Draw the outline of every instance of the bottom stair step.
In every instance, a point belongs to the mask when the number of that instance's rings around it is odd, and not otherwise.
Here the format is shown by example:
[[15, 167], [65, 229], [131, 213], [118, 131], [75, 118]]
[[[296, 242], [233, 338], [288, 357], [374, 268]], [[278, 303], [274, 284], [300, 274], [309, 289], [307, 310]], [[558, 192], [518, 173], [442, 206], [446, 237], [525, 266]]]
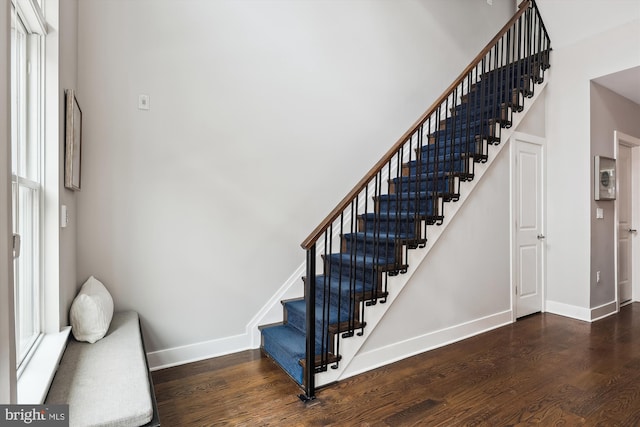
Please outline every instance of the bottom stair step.
[[[303, 385], [304, 370], [306, 365], [306, 336], [297, 329], [285, 324], [267, 327], [262, 329], [263, 351], [287, 372], [299, 385]], [[329, 353], [324, 358], [320, 355], [316, 355], [315, 362], [316, 372], [327, 370], [327, 365], [338, 362], [342, 357]], [[356, 327], [364, 326], [357, 322]], [[338, 324], [334, 328], [339, 329]]]
[[299, 385], [303, 385], [303, 368], [299, 362], [306, 357], [306, 342], [305, 335], [296, 329], [285, 324], [281, 325], [273, 326], [262, 329], [263, 350], [287, 372]]

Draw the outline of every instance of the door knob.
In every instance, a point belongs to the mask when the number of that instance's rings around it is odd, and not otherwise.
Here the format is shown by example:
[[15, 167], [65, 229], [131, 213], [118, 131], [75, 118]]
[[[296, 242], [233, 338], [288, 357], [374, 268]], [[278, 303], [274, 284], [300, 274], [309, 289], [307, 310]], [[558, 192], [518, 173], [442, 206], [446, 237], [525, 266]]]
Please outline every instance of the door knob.
[[629, 229], [628, 232], [631, 233], [636, 233], [637, 231], [637, 229]]
[[545, 235], [541, 234], [540, 233], [537, 237], [538, 240], [543, 240], [547, 237]]

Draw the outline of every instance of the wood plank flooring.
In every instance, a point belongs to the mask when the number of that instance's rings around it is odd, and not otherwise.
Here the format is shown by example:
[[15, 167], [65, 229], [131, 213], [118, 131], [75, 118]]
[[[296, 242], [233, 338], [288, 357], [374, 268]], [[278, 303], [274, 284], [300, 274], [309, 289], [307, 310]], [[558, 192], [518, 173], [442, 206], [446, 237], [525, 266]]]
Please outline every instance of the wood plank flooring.
[[508, 426], [536, 424], [546, 426], [640, 426], [640, 302], [622, 308], [620, 313], [590, 324], [550, 314], [538, 314], [522, 319], [511, 325], [356, 376], [319, 391], [316, 400], [306, 405], [297, 398], [300, 389], [269, 359], [254, 350], [153, 372], [162, 425], [166, 427], [188, 426]]

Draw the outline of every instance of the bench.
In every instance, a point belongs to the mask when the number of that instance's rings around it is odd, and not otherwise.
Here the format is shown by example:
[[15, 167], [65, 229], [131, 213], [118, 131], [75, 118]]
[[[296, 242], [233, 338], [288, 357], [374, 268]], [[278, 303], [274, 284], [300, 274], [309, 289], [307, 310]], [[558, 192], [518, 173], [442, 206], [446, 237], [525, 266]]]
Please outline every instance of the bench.
[[121, 427], [156, 426], [160, 425], [156, 399], [141, 332], [138, 314], [133, 311], [115, 312], [108, 331], [104, 338], [92, 344], [78, 341], [70, 338], [46, 399], [45, 404], [68, 404], [70, 427], [106, 426]]

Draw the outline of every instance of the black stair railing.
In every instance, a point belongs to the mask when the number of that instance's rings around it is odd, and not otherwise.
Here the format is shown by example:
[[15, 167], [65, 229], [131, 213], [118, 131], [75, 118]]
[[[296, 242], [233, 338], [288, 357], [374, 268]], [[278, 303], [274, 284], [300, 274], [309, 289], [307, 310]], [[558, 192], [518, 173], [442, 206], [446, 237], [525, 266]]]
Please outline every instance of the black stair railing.
[[536, 83], [542, 82], [545, 71], [549, 66], [550, 40], [534, 0], [526, 0], [521, 3], [518, 11], [445, 92], [418, 120], [320, 224], [301, 245], [307, 254], [305, 285], [306, 313], [306, 359], [302, 361], [304, 394], [300, 399], [307, 400], [315, 398], [315, 375], [330, 368], [338, 368], [340, 361], [340, 339], [362, 333], [366, 325], [365, 310], [367, 306], [387, 302], [387, 277], [406, 272], [408, 250], [425, 246], [427, 239], [427, 225], [441, 224], [444, 217], [444, 203], [458, 200], [461, 182], [473, 179], [475, 163], [487, 161], [488, 145], [500, 143], [501, 128], [511, 127], [513, 114], [522, 110], [525, 99], [533, 96]]

